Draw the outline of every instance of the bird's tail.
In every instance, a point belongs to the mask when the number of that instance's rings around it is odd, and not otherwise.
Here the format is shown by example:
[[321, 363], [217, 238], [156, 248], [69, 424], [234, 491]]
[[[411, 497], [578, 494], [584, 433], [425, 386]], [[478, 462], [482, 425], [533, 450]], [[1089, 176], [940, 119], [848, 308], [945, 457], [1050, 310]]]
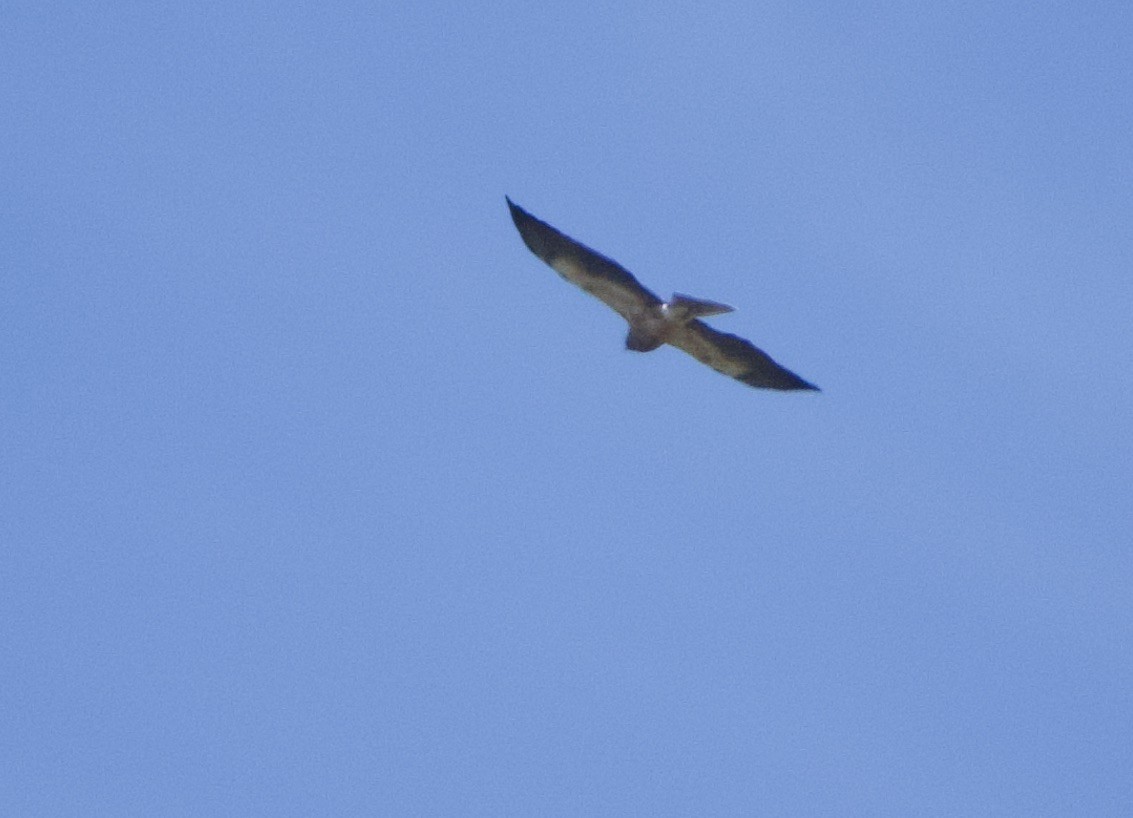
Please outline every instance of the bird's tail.
[[673, 309], [678, 310], [690, 317], [700, 317], [726, 313], [734, 311], [734, 307], [707, 300], [694, 298], [680, 294], [674, 293], [669, 305]]

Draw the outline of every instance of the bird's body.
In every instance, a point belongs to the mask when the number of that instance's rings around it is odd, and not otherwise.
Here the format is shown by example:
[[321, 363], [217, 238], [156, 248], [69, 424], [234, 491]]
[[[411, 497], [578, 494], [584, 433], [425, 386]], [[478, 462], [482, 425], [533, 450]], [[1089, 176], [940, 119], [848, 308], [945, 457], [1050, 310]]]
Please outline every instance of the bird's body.
[[533, 253], [565, 278], [601, 300], [620, 314], [630, 324], [625, 347], [644, 353], [669, 343], [717, 370], [751, 386], [783, 390], [817, 390], [815, 386], [779, 365], [744, 338], [714, 330], [698, 317], [731, 312], [733, 308], [723, 304], [676, 294], [666, 303], [642, 285], [634, 276], [617, 263], [586, 247], [533, 216], [507, 199], [512, 218], [524, 242]]

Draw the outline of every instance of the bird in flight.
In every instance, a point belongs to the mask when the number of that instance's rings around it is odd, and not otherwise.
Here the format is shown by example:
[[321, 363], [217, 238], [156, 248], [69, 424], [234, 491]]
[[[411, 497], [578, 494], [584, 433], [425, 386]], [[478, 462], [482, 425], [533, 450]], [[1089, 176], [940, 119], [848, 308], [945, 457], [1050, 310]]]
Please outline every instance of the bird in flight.
[[538, 257], [563, 277], [601, 300], [621, 315], [630, 324], [625, 344], [630, 351], [649, 352], [668, 342], [703, 363], [750, 386], [780, 390], [819, 390], [815, 386], [777, 363], [768, 355], [743, 338], [716, 330], [701, 321], [699, 317], [732, 312], [734, 308], [720, 303], [674, 294], [668, 302], [662, 301], [619, 264], [572, 239], [529, 213], [505, 197], [513, 220], [526, 246]]

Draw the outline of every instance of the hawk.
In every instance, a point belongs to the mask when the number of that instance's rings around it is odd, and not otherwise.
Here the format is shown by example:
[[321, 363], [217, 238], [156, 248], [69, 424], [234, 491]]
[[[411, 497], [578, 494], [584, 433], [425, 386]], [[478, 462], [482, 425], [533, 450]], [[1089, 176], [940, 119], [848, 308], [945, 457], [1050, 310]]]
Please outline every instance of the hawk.
[[714, 369], [753, 387], [781, 390], [819, 390], [815, 386], [777, 363], [768, 355], [743, 338], [716, 330], [701, 321], [700, 317], [732, 312], [734, 308], [720, 303], [674, 294], [668, 302], [662, 301], [619, 264], [574, 240], [529, 213], [505, 197], [513, 220], [526, 246], [539, 258], [566, 279], [602, 301], [622, 316], [630, 325], [625, 345], [628, 350], [648, 352], [668, 343]]

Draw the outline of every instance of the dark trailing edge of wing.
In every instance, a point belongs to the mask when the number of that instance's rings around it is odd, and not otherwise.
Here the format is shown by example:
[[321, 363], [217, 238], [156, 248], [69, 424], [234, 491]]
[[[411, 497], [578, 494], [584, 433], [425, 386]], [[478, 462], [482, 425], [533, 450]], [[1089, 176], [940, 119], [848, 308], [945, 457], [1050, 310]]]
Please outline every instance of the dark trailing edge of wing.
[[711, 361], [699, 358], [704, 362], [746, 384], [754, 387], [781, 390], [822, 390], [776, 362], [768, 355], [745, 338], [717, 330], [697, 319], [687, 324], [687, 329], [714, 347], [726, 360], [726, 369], [718, 367]]
[[585, 268], [588, 274], [606, 279], [643, 299], [646, 305], [657, 305], [663, 302], [646, 288], [628, 271], [616, 262], [562, 233], [553, 227], [532, 215], [505, 196], [513, 221], [525, 244], [535, 255], [553, 268], [557, 259], [566, 258]]

